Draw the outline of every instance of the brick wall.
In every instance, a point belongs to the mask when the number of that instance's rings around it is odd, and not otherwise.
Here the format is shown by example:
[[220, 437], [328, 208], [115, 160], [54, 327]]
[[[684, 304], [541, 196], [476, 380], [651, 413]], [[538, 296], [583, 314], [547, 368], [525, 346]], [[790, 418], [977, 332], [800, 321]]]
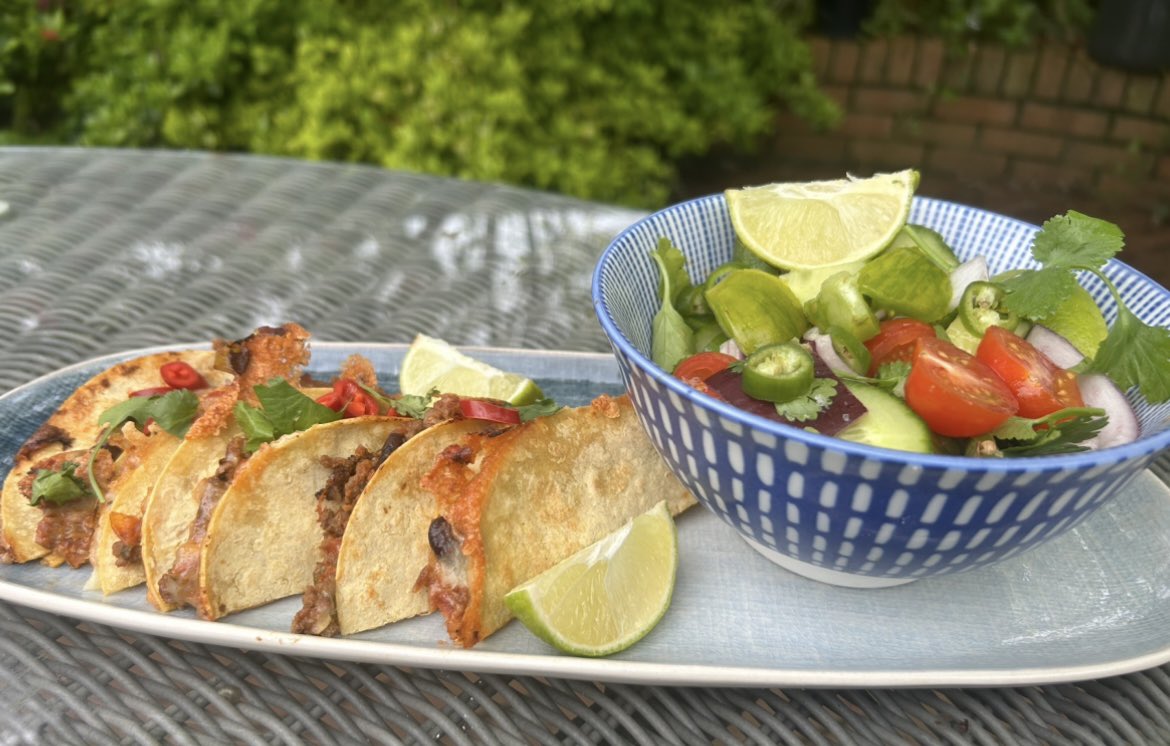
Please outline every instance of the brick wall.
[[1129, 74], [1095, 64], [1082, 49], [1055, 44], [1015, 51], [996, 46], [972, 46], [966, 54], [948, 53], [939, 40], [910, 38], [863, 41], [817, 39], [811, 40], [816, 74], [824, 90], [841, 105], [844, 115], [838, 130], [816, 133], [794, 116], [782, 116], [775, 138], [755, 160], [758, 180], [766, 181], [764, 171], [838, 176], [847, 170], [861, 173], [915, 166], [923, 172], [924, 184], [947, 179], [1000, 184], [1012, 189], [1034, 188], [1064, 192], [1106, 193], [1149, 204], [1170, 202], [1170, 75]]

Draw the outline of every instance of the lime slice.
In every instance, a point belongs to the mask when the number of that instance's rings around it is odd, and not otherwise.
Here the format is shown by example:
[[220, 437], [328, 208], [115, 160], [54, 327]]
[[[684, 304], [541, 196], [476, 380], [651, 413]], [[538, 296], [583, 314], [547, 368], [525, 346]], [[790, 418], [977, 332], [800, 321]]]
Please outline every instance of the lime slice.
[[812, 269], [868, 259], [878, 253], [890, 243], [906, 223], [914, 191], [918, 183], [918, 171], [907, 170], [891, 174], [879, 174], [869, 178], [811, 182], [784, 183], [727, 191], [726, 195], [732, 223], [738, 237], [749, 250], [773, 266], [784, 269]]
[[541, 390], [532, 380], [521, 375], [502, 371], [464, 354], [442, 340], [418, 334], [404, 357], [399, 374], [399, 387], [402, 394], [423, 396], [435, 388], [442, 393], [453, 393], [465, 396], [496, 399], [519, 405], [529, 404], [543, 397]]
[[635, 518], [611, 535], [580, 551], [508, 593], [505, 598], [508, 608], [533, 633], [560, 650], [571, 654], [592, 657], [608, 655], [626, 649], [647, 634], [662, 618], [670, 604], [678, 562], [677, 537], [674, 523], [664, 501], [644, 514]]
[[1100, 345], [1107, 335], [1109, 327], [1100, 309], [1088, 291], [1078, 285], [1073, 293], [1064, 300], [1051, 315], [1039, 320], [1038, 323], [1044, 325], [1065, 338], [1084, 355], [1090, 359], [1095, 356]]

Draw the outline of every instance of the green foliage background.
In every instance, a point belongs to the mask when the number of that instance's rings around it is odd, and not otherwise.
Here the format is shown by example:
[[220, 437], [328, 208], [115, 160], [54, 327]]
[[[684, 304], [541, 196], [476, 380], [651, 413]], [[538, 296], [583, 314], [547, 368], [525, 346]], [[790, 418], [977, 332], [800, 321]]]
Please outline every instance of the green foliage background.
[[[804, 35], [812, 23], [815, 0], [394, 0], [4, 0], [0, 16], [0, 143], [56, 143], [100, 146], [193, 148], [360, 162], [484, 180], [503, 181], [605, 201], [655, 208], [667, 200], [677, 180], [677, 163], [715, 149], [747, 151], [773, 131], [777, 112], [787, 109], [819, 127], [832, 126], [840, 112], [817, 88]], [[1042, 35], [1075, 33], [1090, 21], [1095, 0], [873, 0], [867, 31], [872, 34], [918, 33], [944, 37], [957, 48], [971, 37], [1016, 45]]]
[[51, 141], [89, 145], [197, 148], [352, 161], [544, 188], [588, 198], [651, 207], [668, 198], [678, 159], [721, 145], [746, 146], [772, 129], [776, 111], [785, 106], [818, 125], [832, 124], [838, 111], [815, 87], [808, 50], [800, 37], [810, 17], [810, 1], [740, 0], [724, 3], [657, 0], [464, 1], [280, 0], [29, 0], [22, 11], [0, 17], [0, 129], [7, 119], [8, 142]]

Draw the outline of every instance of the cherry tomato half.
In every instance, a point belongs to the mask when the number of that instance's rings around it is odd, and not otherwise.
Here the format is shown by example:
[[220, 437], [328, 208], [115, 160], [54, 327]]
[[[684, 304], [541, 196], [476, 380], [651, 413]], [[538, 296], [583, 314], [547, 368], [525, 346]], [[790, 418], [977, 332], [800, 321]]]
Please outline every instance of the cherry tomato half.
[[986, 331], [976, 351], [976, 357], [991, 368], [1011, 389], [1019, 404], [1019, 416], [1038, 419], [1063, 408], [1084, 406], [1075, 374], [1059, 367], [1026, 340], [1001, 327], [991, 326]]
[[712, 375], [728, 367], [735, 362], [736, 358], [730, 355], [714, 351], [707, 351], [698, 353], [687, 358], [678, 363], [673, 373], [676, 378], [685, 381], [692, 379], [704, 381]]
[[1018, 405], [1012, 392], [989, 366], [950, 343], [932, 336], [918, 338], [914, 344], [910, 373], [905, 383], [905, 399], [908, 406], [921, 417], [934, 432], [951, 437], [972, 437], [989, 433], [1018, 411]]
[[910, 361], [914, 353], [914, 342], [920, 338], [933, 338], [937, 336], [933, 327], [927, 323], [910, 318], [896, 318], [881, 322], [878, 334], [865, 342], [865, 346], [869, 350], [871, 358], [868, 375], [874, 376], [883, 364], [895, 361]]
[[160, 373], [165, 383], [172, 388], [194, 390], [207, 388], [208, 384], [201, 374], [188, 363], [181, 361], [173, 361], [160, 366]]
[[519, 412], [515, 409], [507, 406], [477, 399], [461, 399], [459, 403], [461, 413], [465, 418], [484, 420], [509, 424], [519, 424], [521, 420]]

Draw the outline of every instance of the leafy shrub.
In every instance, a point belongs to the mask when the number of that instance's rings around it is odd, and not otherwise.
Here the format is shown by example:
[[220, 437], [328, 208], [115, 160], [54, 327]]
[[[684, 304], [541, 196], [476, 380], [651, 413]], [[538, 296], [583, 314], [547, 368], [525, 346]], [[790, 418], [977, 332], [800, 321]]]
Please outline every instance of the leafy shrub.
[[[64, 63], [36, 84], [52, 94], [53, 131], [62, 139], [92, 145], [192, 147], [378, 163], [390, 167], [522, 184], [590, 198], [650, 207], [667, 199], [678, 159], [722, 145], [745, 146], [771, 131], [777, 110], [786, 106], [817, 126], [834, 122], [838, 111], [815, 87], [809, 53], [800, 37], [811, 7], [807, 0], [742, 0], [727, 3], [657, 0], [572, 0], [537, 4], [518, 0], [464, 0], [456, 2], [349, 0], [70, 0], [62, 15]], [[10, 55], [0, 42], [0, 79], [9, 81], [12, 90], [0, 98], [15, 102], [28, 85], [29, 50]]]
[[913, 33], [940, 37], [956, 46], [971, 40], [992, 41], [1015, 47], [1023, 46], [1041, 37], [1069, 40], [1081, 37], [1094, 17], [1096, 0], [877, 0], [873, 13], [866, 27], [868, 32], [878, 35]]

